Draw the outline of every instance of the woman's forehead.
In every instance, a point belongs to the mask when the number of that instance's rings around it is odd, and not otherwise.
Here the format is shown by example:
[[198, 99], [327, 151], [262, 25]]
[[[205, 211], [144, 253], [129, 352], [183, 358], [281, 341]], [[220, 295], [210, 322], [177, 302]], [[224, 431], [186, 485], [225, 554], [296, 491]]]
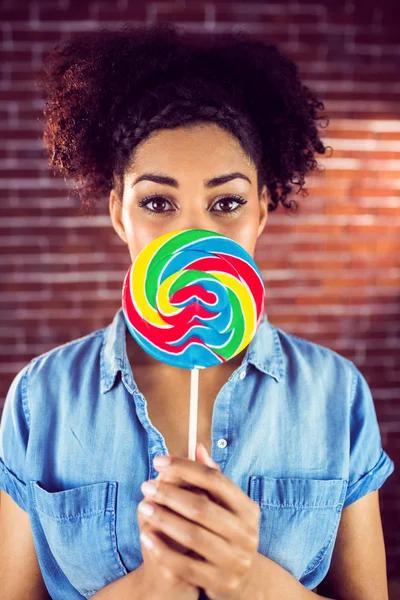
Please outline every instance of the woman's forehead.
[[164, 174], [179, 180], [179, 172], [182, 179], [186, 178], [189, 172], [195, 172], [204, 173], [204, 180], [209, 180], [222, 174], [237, 171], [250, 179], [254, 176], [254, 167], [235, 138], [217, 126], [206, 130], [201, 127], [193, 131], [189, 128], [178, 128], [171, 130], [164, 129], [156, 132], [137, 147], [127, 172], [132, 179], [136, 179], [148, 172]]

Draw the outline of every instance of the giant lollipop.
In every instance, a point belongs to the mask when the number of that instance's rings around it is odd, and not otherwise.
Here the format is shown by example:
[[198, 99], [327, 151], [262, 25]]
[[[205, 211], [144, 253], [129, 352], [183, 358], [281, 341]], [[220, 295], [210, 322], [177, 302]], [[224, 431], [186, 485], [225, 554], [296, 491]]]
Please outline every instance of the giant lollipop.
[[199, 370], [225, 362], [238, 354], [250, 343], [261, 321], [264, 309], [265, 293], [262, 277], [253, 259], [244, 248], [229, 238], [211, 231], [191, 229], [177, 231], [163, 235], [149, 243], [138, 255], [126, 273], [122, 291], [122, 308], [128, 330], [140, 346], [153, 357], [170, 365], [191, 370], [189, 441], [188, 459], [195, 460]]

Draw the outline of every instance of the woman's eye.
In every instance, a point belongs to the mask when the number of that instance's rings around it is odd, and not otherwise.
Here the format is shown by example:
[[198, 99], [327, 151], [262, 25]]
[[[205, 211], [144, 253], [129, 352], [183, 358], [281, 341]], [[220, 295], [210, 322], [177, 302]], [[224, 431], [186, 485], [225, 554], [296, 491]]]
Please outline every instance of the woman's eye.
[[154, 196], [150, 198], [145, 198], [139, 202], [139, 206], [144, 208], [153, 213], [157, 213], [168, 212], [164, 210], [166, 205], [170, 204], [168, 200], [161, 196]]
[[[218, 205], [222, 208], [216, 209], [218, 213], [219, 212], [233, 212], [238, 210], [239, 206], [247, 203], [243, 199], [234, 197], [227, 197], [219, 200], [215, 203], [213, 208], [216, 208]], [[235, 203], [237, 206], [232, 207]]]
[[[171, 204], [168, 199], [159, 195], [158, 196], [146, 197], [141, 200], [138, 204], [138, 206], [144, 208], [148, 213], [153, 215], [158, 214], [169, 213], [173, 211]], [[211, 210], [213, 212], [230, 214], [235, 212], [239, 209], [240, 205], [244, 205], [248, 202], [239, 196], [229, 196], [219, 199], [213, 206]]]

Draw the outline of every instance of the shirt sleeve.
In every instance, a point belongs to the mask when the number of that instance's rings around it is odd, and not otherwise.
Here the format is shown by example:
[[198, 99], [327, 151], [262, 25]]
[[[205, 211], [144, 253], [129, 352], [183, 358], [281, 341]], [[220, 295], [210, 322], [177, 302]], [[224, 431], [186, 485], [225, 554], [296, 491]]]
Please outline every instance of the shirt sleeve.
[[358, 369], [353, 364], [352, 400], [350, 410], [350, 457], [349, 480], [346, 497], [342, 507], [346, 507], [368, 493], [379, 489], [394, 470], [394, 463], [382, 448], [380, 431], [371, 391], [364, 377]]
[[27, 499], [25, 467], [26, 452], [29, 434], [29, 416], [27, 402], [27, 381], [29, 365], [27, 365], [17, 374], [12, 382], [7, 394], [1, 417], [0, 428], [0, 488], [10, 495], [13, 500], [27, 513]]

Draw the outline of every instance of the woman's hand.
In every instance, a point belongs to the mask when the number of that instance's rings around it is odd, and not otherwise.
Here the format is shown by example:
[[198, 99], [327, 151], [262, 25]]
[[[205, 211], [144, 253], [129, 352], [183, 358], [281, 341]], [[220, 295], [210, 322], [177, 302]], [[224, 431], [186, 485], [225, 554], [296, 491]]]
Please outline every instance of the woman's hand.
[[[157, 491], [155, 496], [149, 496], [142, 487], [146, 502], [154, 507], [154, 515], [144, 517], [151, 527], [147, 530], [155, 543], [154, 548], [149, 551], [156, 563], [169, 570], [176, 577], [182, 578], [189, 584], [203, 589], [212, 600], [239, 600], [249, 582], [250, 573], [257, 555], [260, 510], [258, 505], [220, 471], [218, 466], [204, 450], [196, 447], [196, 461], [172, 456], [170, 465], [160, 468], [154, 463], [155, 468], [162, 473], [152, 483], [156, 484]], [[170, 549], [165, 541], [164, 535], [178, 543], [185, 553], [180, 553]]]
[[[165, 566], [163, 562], [158, 560], [154, 553], [148, 550], [142, 540], [143, 570], [143, 577], [149, 591], [146, 595], [149, 599], [154, 600], [158, 599], [162, 600], [166, 599], [171, 600], [198, 600], [200, 592], [198, 588], [180, 578], [179, 573], [179, 568], [171, 569]], [[142, 533], [150, 533], [153, 529], [149, 522], [143, 516], [138, 510], [137, 512], [138, 522], [141, 535]], [[165, 553], [169, 552], [176, 554], [173, 549], [169, 550], [167, 544], [165, 544]], [[173, 557], [170, 557], [168, 564], [172, 563]], [[175, 560], [179, 560], [178, 554]], [[175, 550], [179, 550], [178, 545]]]

